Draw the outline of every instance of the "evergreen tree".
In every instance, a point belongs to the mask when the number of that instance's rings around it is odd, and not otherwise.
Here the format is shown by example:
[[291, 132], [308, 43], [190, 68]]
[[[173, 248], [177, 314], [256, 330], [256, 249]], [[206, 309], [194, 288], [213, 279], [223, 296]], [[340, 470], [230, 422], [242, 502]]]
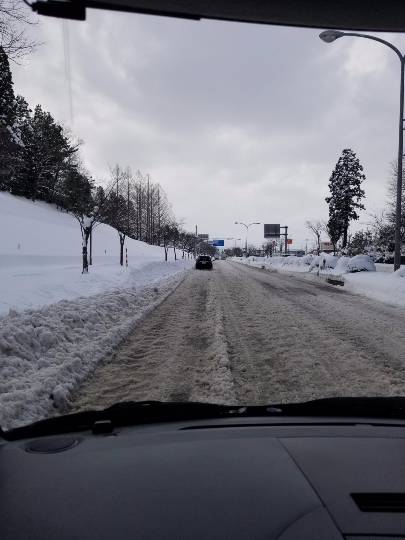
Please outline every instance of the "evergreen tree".
[[357, 220], [359, 217], [357, 210], [365, 209], [360, 200], [365, 197], [364, 191], [361, 187], [362, 182], [366, 179], [363, 173], [363, 168], [352, 149], [344, 149], [333, 171], [329, 181], [330, 196], [325, 199], [329, 206], [329, 220], [327, 226], [331, 241], [335, 246], [343, 235], [342, 247], [346, 247], [349, 223], [353, 220]]
[[60, 125], [56, 123], [50, 113], [42, 110], [41, 106], [36, 106], [32, 120], [32, 143], [30, 146], [28, 160], [31, 171], [32, 179], [35, 189], [35, 196], [40, 199], [50, 202], [55, 202], [55, 187], [61, 174], [68, 168], [69, 161], [69, 157], [77, 151], [77, 147], [73, 147], [70, 143], [69, 139]]
[[19, 146], [14, 155], [12, 176], [10, 180], [10, 184], [9, 189], [11, 193], [22, 196], [31, 197], [31, 178], [29, 174], [26, 174], [27, 160], [27, 153], [32, 138], [31, 111], [26, 101], [21, 95], [16, 96], [16, 110], [15, 125], [18, 131], [20, 142]]
[[12, 173], [14, 153], [18, 145], [19, 141], [18, 133], [16, 133], [15, 121], [16, 115], [16, 105], [11, 72], [8, 57], [4, 50], [0, 45], [0, 189], [5, 190], [9, 189], [10, 178]]
[[352, 238], [348, 244], [348, 254], [351, 256], [367, 253], [368, 250], [371, 249], [373, 242], [372, 233], [368, 230], [360, 230], [355, 233]]
[[[396, 216], [397, 188], [397, 172], [398, 170], [397, 163], [391, 163], [391, 174], [388, 183], [388, 211], [386, 217], [389, 223], [393, 225], [393, 230], [395, 230]], [[401, 227], [405, 227], [405, 181], [402, 185], [401, 210]], [[403, 178], [405, 178], [405, 166], [403, 169]], [[394, 235], [392, 240], [394, 241]]]
[[77, 169], [72, 167], [58, 183], [58, 190], [57, 205], [73, 213], [85, 214], [89, 214], [93, 208], [94, 204], [92, 193], [94, 185], [93, 180], [87, 177], [84, 173]]

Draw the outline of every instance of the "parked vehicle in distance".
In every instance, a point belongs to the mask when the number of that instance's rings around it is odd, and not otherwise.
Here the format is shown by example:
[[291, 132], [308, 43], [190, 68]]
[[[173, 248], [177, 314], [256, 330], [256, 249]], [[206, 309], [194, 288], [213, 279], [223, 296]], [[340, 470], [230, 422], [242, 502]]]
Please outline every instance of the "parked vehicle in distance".
[[210, 271], [213, 267], [212, 261], [210, 256], [206, 255], [201, 255], [197, 257], [196, 262], [196, 269], [210, 269]]

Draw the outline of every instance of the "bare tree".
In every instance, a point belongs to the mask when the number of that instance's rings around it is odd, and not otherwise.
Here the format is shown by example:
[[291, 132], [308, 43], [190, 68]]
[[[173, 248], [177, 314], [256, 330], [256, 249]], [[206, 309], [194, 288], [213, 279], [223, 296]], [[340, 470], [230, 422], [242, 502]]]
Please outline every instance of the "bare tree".
[[108, 187], [108, 196], [104, 211], [104, 219], [113, 227], [117, 230], [120, 248], [120, 265], [123, 266], [124, 262], [124, 245], [127, 236], [131, 236], [131, 225], [133, 210], [133, 206], [130, 197], [130, 183], [132, 176], [129, 167], [125, 171], [117, 164], [115, 167], [110, 169], [111, 181]]
[[33, 51], [37, 44], [34, 40], [27, 36], [27, 25], [33, 25], [37, 23], [33, 17], [29, 7], [21, 0], [0, 0], [0, 45], [4, 50], [10, 59], [16, 62], [25, 55]]
[[324, 224], [320, 221], [312, 221], [312, 222], [308, 220], [307, 222], [306, 220], [306, 226], [309, 231], [313, 233], [313, 234], [316, 238], [318, 256], [320, 253], [320, 243], [321, 233], [323, 232], [324, 228]]
[[100, 213], [100, 209], [98, 206], [94, 206], [90, 211], [86, 211], [79, 208], [70, 211], [72, 213], [79, 223], [81, 232], [82, 240], [82, 273], [88, 273], [89, 262], [88, 257], [88, 243], [91, 235], [96, 225], [100, 223], [99, 218]]

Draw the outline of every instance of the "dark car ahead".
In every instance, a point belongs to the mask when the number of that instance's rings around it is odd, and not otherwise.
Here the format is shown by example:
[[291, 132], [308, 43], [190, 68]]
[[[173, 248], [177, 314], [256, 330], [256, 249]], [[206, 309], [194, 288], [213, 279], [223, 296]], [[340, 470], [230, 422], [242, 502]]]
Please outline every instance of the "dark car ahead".
[[210, 271], [213, 267], [211, 256], [201, 255], [197, 257], [196, 262], [196, 269], [210, 269]]

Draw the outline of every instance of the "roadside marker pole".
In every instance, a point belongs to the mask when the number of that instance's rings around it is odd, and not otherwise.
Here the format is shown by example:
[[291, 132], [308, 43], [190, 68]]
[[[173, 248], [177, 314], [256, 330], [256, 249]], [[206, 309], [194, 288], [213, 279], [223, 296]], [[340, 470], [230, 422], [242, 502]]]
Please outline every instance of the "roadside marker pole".
[[128, 256], [127, 247], [126, 250], [126, 267], [128, 267]]

